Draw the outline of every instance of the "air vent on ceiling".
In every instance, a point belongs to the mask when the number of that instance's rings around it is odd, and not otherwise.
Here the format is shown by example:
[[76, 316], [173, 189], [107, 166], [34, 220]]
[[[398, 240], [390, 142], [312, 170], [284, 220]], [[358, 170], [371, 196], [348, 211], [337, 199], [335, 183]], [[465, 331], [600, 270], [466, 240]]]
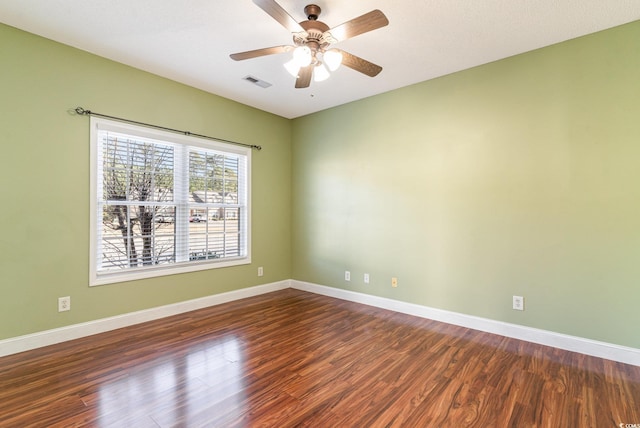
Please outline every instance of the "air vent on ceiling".
[[252, 76], [248, 75], [242, 79], [247, 81], [263, 88], [267, 88], [271, 86], [272, 86], [272, 84]]

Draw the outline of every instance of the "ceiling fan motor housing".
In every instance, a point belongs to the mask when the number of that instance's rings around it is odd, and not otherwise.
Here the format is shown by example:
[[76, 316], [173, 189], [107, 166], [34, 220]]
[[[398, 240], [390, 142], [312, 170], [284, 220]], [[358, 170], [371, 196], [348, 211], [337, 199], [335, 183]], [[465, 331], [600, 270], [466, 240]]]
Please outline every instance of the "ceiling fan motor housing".
[[319, 51], [322, 52], [334, 41], [329, 32], [330, 27], [322, 21], [318, 21], [317, 19], [321, 11], [320, 7], [314, 4], [310, 4], [305, 7], [304, 12], [308, 16], [308, 20], [303, 21], [298, 24], [305, 30], [305, 32], [292, 35], [295, 46], [308, 46], [314, 54]]

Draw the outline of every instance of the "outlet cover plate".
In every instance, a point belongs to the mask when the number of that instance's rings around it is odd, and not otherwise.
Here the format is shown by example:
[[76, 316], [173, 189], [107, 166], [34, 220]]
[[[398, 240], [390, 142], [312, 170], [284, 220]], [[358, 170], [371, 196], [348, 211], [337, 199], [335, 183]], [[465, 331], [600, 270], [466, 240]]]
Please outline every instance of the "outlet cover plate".
[[524, 297], [522, 296], [513, 296], [513, 299], [512, 306], [514, 310], [518, 310], [523, 311], [524, 309]]
[[67, 297], [62, 297], [58, 298], [58, 312], [68, 311], [71, 309], [70, 306], [70, 296], [65, 296]]

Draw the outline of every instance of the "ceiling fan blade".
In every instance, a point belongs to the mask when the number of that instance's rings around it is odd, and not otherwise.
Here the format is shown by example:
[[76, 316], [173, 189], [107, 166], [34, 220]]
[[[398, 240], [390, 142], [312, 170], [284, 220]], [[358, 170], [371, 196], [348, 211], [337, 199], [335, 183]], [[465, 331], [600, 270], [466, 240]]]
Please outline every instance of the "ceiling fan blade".
[[358, 17], [330, 29], [329, 32], [334, 39], [338, 42], [385, 26], [390, 23], [382, 11], [376, 9]]
[[309, 87], [311, 79], [313, 72], [314, 65], [312, 64], [305, 67], [300, 68], [297, 79], [295, 84], [295, 88], [304, 88]]
[[280, 5], [273, 0], [252, 0], [255, 4], [272, 17], [291, 32], [294, 33], [303, 32], [304, 30], [297, 21], [290, 16]]
[[259, 49], [244, 52], [236, 53], [230, 55], [231, 59], [238, 61], [243, 60], [269, 55], [282, 53], [287, 52], [293, 49], [293, 46], [286, 46], [277, 46]]
[[382, 67], [361, 58], [357, 56], [341, 50], [337, 50], [342, 53], [342, 65], [362, 73], [371, 77], [375, 77], [377, 75], [382, 71]]

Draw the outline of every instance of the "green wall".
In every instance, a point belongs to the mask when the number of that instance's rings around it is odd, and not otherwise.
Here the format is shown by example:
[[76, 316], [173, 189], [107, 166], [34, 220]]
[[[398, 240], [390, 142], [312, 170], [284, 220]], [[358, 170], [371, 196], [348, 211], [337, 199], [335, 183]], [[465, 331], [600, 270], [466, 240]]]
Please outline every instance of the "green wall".
[[[293, 121], [293, 278], [447, 310], [633, 347], [640, 348], [640, 73], [640, 23], [637, 22], [300, 118]], [[512, 294], [525, 296], [525, 312], [511, 310]], [[398, 276], [399, 288], [391, 288], [390, 279]], [[363, 284], [363, 273], [371, 274], [371, 284]], [[352, 281], [344, 281], [344, 270], [351, 270]]]
[[[6, 226], [0, 237], [0, 339], [22, 335], [289, 278], [639, 348], [640, 302], [640, 119], [640, 49], [640, 22], [606, 31], [290, 121], [0, 24], [0, 128], [2, 132], [0, 166], [0, 224]], [[250, 265], [88, 288], [89, 208], [89, 166], [88, 119], [68, 113], [78, 105], [101, 112], [265, 147], [253, 155], [253, 264]], [[57, 313], [57, 297], [71, 295], [72, 311]], [[526, 310], [520, 313], [511, 309], [511, 295], [524, 295]], [[265, 277], [256, 277], [256, 266], [265, 266]], [[399, 277], [399, 288], [390, 288], [391, 276]], [[344, 270], [351, 270], [352, 282], [344, 282]], [[371, 274], [371, 284], [362, 282], [364, 272]]]
[[[291, 126], [290, 121], [0, 24], [0, 127], [2, 131], [0, 165], [0, 226], [0, 339], [12, 337], [290, 278], [291, 274], [290, 234], [291, 214]], [[261, 146], [264, 150], [252, 152], [252, 264], [248, 265], [95, 287], [88, 287], [89, 246], [89, 119], [68, 113], [77, 106], [103, 113]], [[72, 311], [57, 313], [57, 298], [68, 295], [72, 298]], [[257, 278], [257, 266], [264, 266], [265, 277]]]

